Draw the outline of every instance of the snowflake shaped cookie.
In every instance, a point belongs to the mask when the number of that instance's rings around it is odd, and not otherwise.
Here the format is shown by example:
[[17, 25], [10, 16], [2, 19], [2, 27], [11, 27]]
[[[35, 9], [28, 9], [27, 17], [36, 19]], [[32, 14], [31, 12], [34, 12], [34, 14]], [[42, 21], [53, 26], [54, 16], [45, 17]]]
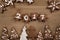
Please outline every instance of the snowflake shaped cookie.
[[48, 3], [50, 4], [47, 8], [51, 9], [51, 12], [55, 11], [56, 9], [59, 10], [60, 9], [58, 5], [60, 4], [60, 2], [52, 1]]

